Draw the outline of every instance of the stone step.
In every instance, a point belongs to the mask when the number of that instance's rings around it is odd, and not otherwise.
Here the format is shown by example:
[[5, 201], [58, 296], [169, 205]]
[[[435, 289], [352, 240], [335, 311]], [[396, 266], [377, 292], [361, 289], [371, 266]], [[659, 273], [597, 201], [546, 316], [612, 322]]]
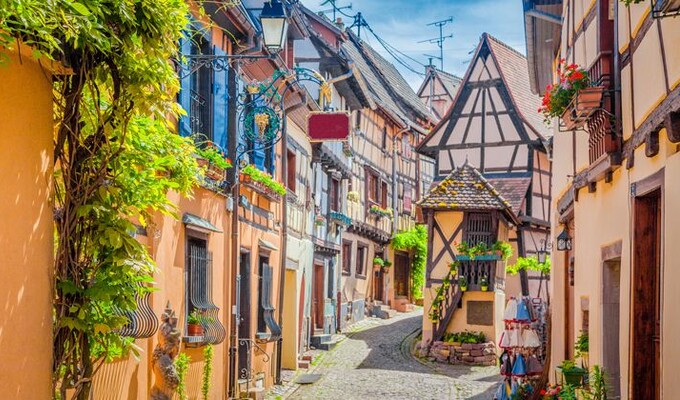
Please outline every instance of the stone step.
[[332, 335], [330, 334], [319, 334], [311, 337], [310, 341], [310, 345], [315, 348], [319, 349], [322, 344], [328, 342], [332, 340]]
[[306, 354], [301, 356], [301, 360], [305, 361], [309, 361], [311, 362], [313, 358], [312, 355]]
[[383, 319], [389, 319], [395, 316], [397, 312], [397, 311], [393, 309], [388, 306], [381, 306], [379, 307], [374, 307], [372, 311], [373, 316]]

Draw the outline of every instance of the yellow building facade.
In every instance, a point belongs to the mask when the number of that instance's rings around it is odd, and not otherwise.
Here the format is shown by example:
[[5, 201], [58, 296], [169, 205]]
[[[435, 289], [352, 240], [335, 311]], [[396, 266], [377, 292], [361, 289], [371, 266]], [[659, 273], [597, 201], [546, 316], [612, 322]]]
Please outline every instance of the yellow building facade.
[[[540, 2], [531, 2], [536, 9], [553, 12], [561, 19], [561, 30], [548, 27], [556, 21], [538, 20], [532, 12], [526, 14], [530, 69], [535, 90], [543, 93], [540, 84], [552, 79], [559, 58], [587, 69], [592, 85], [604, 88], [602, 99], [583, 127], [576, 130], [565, 129], [564, 121], [556, 121], [553, 146], [553, 179], [552, 232], [567, 232], [572, 239], [572, 250], [553, 252], [552, 291], [552, 367], [575, 356], [574, 341], [583, 331], [589, 335], [589, 364], [603, 366], [611, 389], [609, 398], [644, 399], [672, 398], [679, 361], [675, 355], [678, 351], [674, 335], [678, 327], [678, 313], [674, 307], [680, 296], [674, 286], [680, 278], [674, 266], [680, 250], [673, 246], [680, 236], [679, 215], [674, 206], [680, 201], [676, 180], [680, 171], [679, 141], [680, 53], [676, 50], [680, 35], [680, 20], [668, 17], [678, 4], [672, 1], [642, 2], [628, 6], [619, 1], [569, 0], [551, 10], [544, 9]], [[555, 33], [552, 45], [543, 44]], [[599, 115], [608, 115], [610, 125]]]
[[0, 353], [6, 366], [0, 372], [0, 392], [9, 398], [43, 399], [51, 397], [52, 343], [52, 321], [53, 219], [52, 185], [53, 157], [52, 71], [44, 64], [40, 64], [31, 58], [31, 49], [21, 45], [13, 50], [0, 49], [0, 56], [6, 58], [0, 66], [0, 91], [3, 95], [0, 101], [0, 180], [4, 187], [0, 194], [0, 208], [3, 219], [0, 235], [0, 246], [5, 254], [1, 263], [4, 274], [0, 295], [2, 310], [0, 321]]

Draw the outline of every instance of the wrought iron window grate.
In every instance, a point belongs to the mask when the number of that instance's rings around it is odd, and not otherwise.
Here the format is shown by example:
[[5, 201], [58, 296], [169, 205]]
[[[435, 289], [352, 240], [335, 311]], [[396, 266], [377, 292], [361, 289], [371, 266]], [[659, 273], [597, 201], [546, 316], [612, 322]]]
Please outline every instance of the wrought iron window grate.
[[118, 333], [122, 336], [138, 339], [148, 338], [154, 335], [157, 331], [159, 324], [158, 318], [151, 307], [150, 301], [151, 293], [147, 292], [135, 295], [135, 301], [137, 306], [134, 311], [125, 311], [117, 309], [118, 314], [126, 317], [129, 322], [119, 329]]
[[190, 243], [188, 257], [190, 282], [188, 282], [190, 295], [189, 301], [193, 310], [198, 310], [199, 314], [203, 317], [201, 324], [204, 329], [204, 342], [214, 344], [222, 343], [226, 336], [226, 331], [224, 327], [218, 319], [219, 309], [213, 302], [213, 282], [212, 253], [208, 251], [205, 247], [194, 243]]
[[[273, 280], [273, 268], [267, 264], [262, 265], [262, 284], [260, 296], [261, 296], [261, 310], [264, 324], [269, 331], [267, 341], [277, 341], [281, 336], [282, 330], [274, 318], [274, 313], [275, 309], [271, 303]], [[262, 334], [266, 332], [258, 332]]]
[[493, 244], [494, 234], [492, 231], [492, 219], [490, 214], [486, 213], [469, 213], [467, 216], [467, 222], [464, 241], [471, 245], [475, 245], [479, 243], [485, 243], [489, 246]]

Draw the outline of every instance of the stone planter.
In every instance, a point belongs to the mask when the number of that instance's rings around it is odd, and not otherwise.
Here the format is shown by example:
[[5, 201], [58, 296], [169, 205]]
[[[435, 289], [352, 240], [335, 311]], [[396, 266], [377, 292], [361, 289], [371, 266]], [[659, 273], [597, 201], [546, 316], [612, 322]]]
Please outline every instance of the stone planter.
[[475, 344], [451, 342], [445, 342], [437, 341], [432, 344], [429, 355], [437, 362], [460, 365], [491, 366], [496, 365], [497, 360], [495, 343], [491, 342]]

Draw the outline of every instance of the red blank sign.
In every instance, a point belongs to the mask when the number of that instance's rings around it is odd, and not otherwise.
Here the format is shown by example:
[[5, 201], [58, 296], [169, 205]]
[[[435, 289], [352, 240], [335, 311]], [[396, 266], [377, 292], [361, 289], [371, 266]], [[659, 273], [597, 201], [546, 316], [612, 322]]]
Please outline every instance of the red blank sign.
[[320, 113], [313, 113], [308, 116], [308, 135], [312, 142], [331, 141], [347, 141], [350, 131], [350, 119], [349, 114], [342, 112], [322, 112]]

